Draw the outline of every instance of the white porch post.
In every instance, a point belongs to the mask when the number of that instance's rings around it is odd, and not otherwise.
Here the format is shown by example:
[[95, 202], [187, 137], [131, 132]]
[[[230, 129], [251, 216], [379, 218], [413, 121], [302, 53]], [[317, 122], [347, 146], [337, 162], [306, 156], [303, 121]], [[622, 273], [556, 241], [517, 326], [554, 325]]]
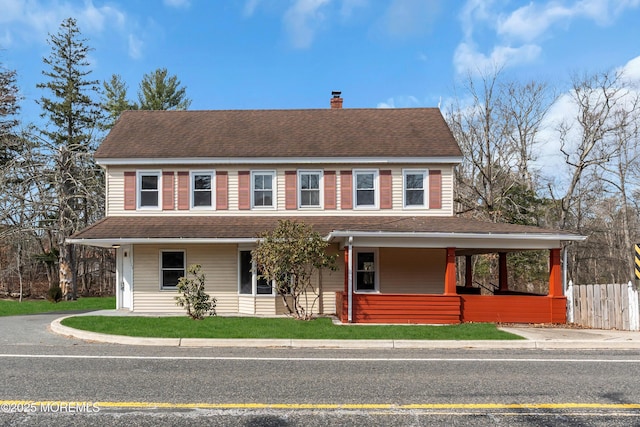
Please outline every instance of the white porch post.
[[566, 296], [568, 288], [567, 283], [567, 250], [566, 246], [562, 248], [562, 269], [563, 279], [562, 277], [563, 285], [563, 289]]
[[347, 293], [348, 301], [348, 322], [351, 323], [353, 319], [353, 246], [352, 248], [353, 237], [350, 236], [348, 240], [348, 272], [347, 270], [348, 275], [347, 279], [348, 287]]

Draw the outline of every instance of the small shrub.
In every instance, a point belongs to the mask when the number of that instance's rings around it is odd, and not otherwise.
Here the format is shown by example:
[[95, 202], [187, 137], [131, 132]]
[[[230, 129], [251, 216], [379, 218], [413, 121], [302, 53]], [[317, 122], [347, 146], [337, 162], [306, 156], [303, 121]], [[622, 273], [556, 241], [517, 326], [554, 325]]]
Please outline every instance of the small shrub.
[[193, 278], [181, 277], [178, 282], [177, 289], [181, 295], [176, 297], [176, 304], [187, 309], [187, 315], [194, 319], [199, 320], [204, 318], [207, 314], [211, 315], [215, 315], [216, 299], [211, 297], [204, 291], [205, 285], [205, 275], [199, 272], [202, 266], [195, 264], [188, 267], [187, 274], [194, 276]]
[[50, 288], [49, 289], [47, 295], [47, 300], [53, 303], [56, 303], [62, 300], [63, 295], [62, 290], [59, 286], [54, 286]]

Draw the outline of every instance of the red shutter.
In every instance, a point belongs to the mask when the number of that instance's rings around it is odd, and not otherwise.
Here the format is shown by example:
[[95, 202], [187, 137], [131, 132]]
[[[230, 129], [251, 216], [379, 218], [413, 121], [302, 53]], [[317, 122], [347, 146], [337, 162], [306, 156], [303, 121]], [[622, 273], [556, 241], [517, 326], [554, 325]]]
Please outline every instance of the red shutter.
[[336, 209], [337, 204], [336, 201], [336, 171], [324, 171], [324, 209]]
[[442, 190], [442, 179], [441, 170], [429, 170], [429, 209], [442, 209], [442, 198], [441, 194]]
[[391, 170], [380, 170], [380, 209], [392, 209], [392, 179]]
[[163, 210], [172, 210], [175, 208], [174, 185], [174, 172], [168, 172], [162, 171], [162, 206]]
[[189, 197], [189, 191], [190, 187], [189, 182], [189, 172], [184, 171], [180, 171], [178, 174], [178, 210], [188, 210], [190, 206]]
[[217, 171], [216, 174], [216, 209], [221, 210], [228, 210], [228, 173], [225, 171]]
[[297, 171], [285, 171], [285, 209], [290, 210], [297, 209]]
[[136, 172], [124, 172], [124, 210], [136, 210]]
[[250, 204], [251, 200], [250, 195], [250, 171], [238, 171], [238, 208], [241, 210], [246, 210], [250, 209]]
[[341, 209], [352, 209], [353, 205], [352, 201], [353, 197], [352, 186], [352, 170], [347, 170], [343, 171], [340, 171], [341, 198]]

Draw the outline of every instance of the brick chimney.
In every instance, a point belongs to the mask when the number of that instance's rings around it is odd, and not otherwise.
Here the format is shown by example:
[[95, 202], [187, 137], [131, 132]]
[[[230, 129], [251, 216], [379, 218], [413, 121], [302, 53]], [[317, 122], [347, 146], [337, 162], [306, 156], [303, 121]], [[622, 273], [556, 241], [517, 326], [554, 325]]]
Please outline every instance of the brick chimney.
[[332, 109], [342, 109], [343, 104], [343, 100], [341, 97], [341, 92], [339, 91], [332, 91], [332, 97], [330, 101], [331, 110]]

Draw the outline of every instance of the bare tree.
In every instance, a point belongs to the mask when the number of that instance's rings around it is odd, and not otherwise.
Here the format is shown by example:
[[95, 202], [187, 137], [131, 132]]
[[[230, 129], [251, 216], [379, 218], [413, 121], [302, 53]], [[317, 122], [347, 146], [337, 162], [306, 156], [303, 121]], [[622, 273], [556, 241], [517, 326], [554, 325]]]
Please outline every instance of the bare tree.
[[[617, 146], [616, 137], [623, 128], [627, 126], [633, 110], [637, 108], [636, 102], [628, 103], [630, 92], [618, 71], [611, 71], [593, 75], [573, 78], [573, 86], [570, 94], [572, 102], [576, 109], [575, 116], [563, 121], [558, 127], [561, 146], [560, 150], [564, 157], [569, 170], [569, 180], [563, 195], [559, 199], [560, 214], [559, 219], [559, 226], [563, 229], [579, 227], [576, 212], [580, 207], [579, 191], [581, 182], [591, 168], [604, 165], [610, 162]], [[569, 223], [573, 216], [573, 224]]]

